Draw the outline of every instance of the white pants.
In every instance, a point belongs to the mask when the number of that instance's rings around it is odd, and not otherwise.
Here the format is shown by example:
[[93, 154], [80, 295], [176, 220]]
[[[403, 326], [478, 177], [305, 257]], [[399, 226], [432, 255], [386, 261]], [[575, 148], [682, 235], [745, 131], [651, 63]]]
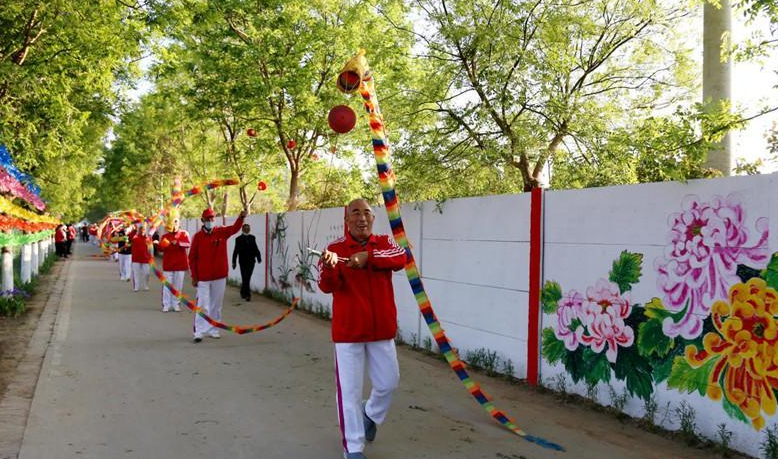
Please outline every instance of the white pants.
[[118, 254], [119, 260], [120, 280], [127, 280], [131, 279], [132, 273], [132, 269], [131, 267], [132, 263], [131, 258], [131, 254]]
[[[207, 316], [217, 321], [221, 321], [221, 315], [223, 299], [226, 285], [226, 278], [223, 278], [210, 281], [198, 281], [197, 290], [197, 304]], [[198, 314], [195, 314], [193, 330], [195, 336], [202, 336], [207, 333], [214, 333], [218, 331], [218, 328], [214, 327]]]
[[149, 270], [149, 264], [145, 263], [138, 263], [132, 262], [133, 290], [137, 291], [141, 289], [148, 290]]
[[119, 259], [119, 256], [118, 252], [114, 252], [111, 257], [116, 263]]
[[[162, 287], [162, 310], [168, 310], [172, 309], [179, 310], [180, 308], [179, 303], [179, 299], [173, 295], [171, 291], [164, 285]], [[184, 279], [186, 271], [180, 270], [182, 271], [163, 271], [163, 273], [170, 283], [176, 290], [181, 291], [183, 286]]]
[[336, 389], [336, 404], [345, 453], [362, 452], [365, 444], [365, 437], [362, 408], [364, 369], [366, 360], [372, 388], [365, 410], [369, 418], [379, 425], [384, 421], [391, 403], [393, 394], [399, 383], [399, 369], [394, 340], [385, 340], [365, 343], [335, 343]]

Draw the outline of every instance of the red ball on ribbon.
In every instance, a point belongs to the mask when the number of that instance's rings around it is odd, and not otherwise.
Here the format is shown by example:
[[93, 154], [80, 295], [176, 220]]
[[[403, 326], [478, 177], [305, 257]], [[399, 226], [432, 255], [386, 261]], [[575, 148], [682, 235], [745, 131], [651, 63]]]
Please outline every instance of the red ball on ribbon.
[[247, 135], [250, 137], [256, 137], [257, 133], [256, 132], [253, 128], [249, 128], [247, 131]]
[[259, 181], [257, 185], [258, 192], [259, 191], [265, 191], [267, 188], [267, 186], [265, 182], [263, 181]]
[[328, 123], [331, 129], [336, 132], [341, 134], [346, 133], [353, 129], [356, 123], [357, 118], [355, 113], [349, 106], [343, 105], [338, 105], [331, 109], [328, 115]]
[[294, 149], [296, 146], [297, 145], [295, 140], [294, 139], [290, 139], [287, 143], [287, 149]]

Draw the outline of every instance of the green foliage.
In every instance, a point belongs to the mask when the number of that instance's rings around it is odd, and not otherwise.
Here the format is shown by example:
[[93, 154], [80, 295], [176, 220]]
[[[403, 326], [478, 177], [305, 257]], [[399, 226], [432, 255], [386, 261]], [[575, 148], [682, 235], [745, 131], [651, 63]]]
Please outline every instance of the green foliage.
[[668, 387], [676, 389], [682, 392], [692, 393], [696, 391], [701, 396], [706, 396], [710, 373], [715, 365], [718, 361], [720, 357], [714, 357], [697, 369], [691, 367], [684, 356], [676, 356], [673, 361], [672, 369], [667, 381]]
[[14, 294], [6, 294], [0, 295], [0, 316], [5, 316], [15, 318], [22, 314], [25, 310], [25, 295], [21, 292]]
[[550, 364], [554, 364], [564, 359], [568, 351], [565, 347], [564, 342], [555, 337], [554, 330], [550, 327], [542, 329], [542, 354]]
[[644, 400], [648, 399], [653, 392], [653, 388], [652, 369], [649, 360], [639, 354], [635, 346], [625, 348], [620, 348], [614, 368], [614, 374], [617, 379], [625, 380], [627, 390], [631, 395], [639, 397]]
[[766, 282], [767, 286], [772, 288], [778, 290], [778, 253], [774, 253], [771, 257], [770, 261], [764, 272], [763, 277]]
[[609, 274], [609, 280], [617, 284], [622, 294], [630, 290], [632, 285], [637, 283], [642, 275], [641, 268], [643, 255], [639, 253], [631, 253], [625, 250], [621, 252], [618, 260], [614, 261], [612, 268]]
[[765, 431], [765, 437], [760, 443], [759, 447], [762, 452], [765, 459], [778, 459], [778, 425], [770, 425]]
[[84, 179], [97, 168], [104, 138], [110, 125], [110, 117], [119, 103], [117, 92], [134, 74], [134, 60], [141, 54], [141, 45], [158, 6], [155, 1], [133, 7], [120, 2], [64, 1], [30, 2], [19, 0], [7, 0], [0, 9], [0, 89], [0, 138], [8, 147], [20, 169], [31, 174], [41, 186], [43, 198], [49, 202], [49, 212], [61, 215], [66, 220], [74, 220], [83, 215], [86, 204], [95, 195], [95, 189], [84, 183]]
[[551, 314], [556, 313], [558, 306], [558, 302], [562, 297], [562, 289], [559, 283], [552, 281], [546, 281], [546, 282], [541, 293], [541, 299], [542, 309], [544, 313]]

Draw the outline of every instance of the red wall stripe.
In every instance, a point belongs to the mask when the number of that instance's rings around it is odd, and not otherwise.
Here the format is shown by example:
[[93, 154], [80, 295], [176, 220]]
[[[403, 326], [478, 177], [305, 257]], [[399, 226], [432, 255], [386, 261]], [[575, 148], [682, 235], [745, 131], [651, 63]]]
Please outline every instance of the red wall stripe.
[[539, 340], [540, 328], [540, 305], [542, 257], [542, 232], [543, 188], [534, 188], [531, 193], [530, 228], [529, 300], [528, 305], [528, 341], [527, 364], [527, 383], [534, 386], [538, 384], [539, 368], [539, 352], [540, 344]]

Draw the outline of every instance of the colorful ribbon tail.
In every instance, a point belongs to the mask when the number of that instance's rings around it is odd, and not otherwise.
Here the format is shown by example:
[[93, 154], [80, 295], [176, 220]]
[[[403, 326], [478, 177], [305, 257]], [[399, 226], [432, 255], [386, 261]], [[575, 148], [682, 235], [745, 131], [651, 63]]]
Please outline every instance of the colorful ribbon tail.
[[562, 446], [539, 437], [531, 435], [524, 435], [523, 438], [528, 441], [536, 444], [542, 447], [549, 449], [560, 451], [566, 451]]

